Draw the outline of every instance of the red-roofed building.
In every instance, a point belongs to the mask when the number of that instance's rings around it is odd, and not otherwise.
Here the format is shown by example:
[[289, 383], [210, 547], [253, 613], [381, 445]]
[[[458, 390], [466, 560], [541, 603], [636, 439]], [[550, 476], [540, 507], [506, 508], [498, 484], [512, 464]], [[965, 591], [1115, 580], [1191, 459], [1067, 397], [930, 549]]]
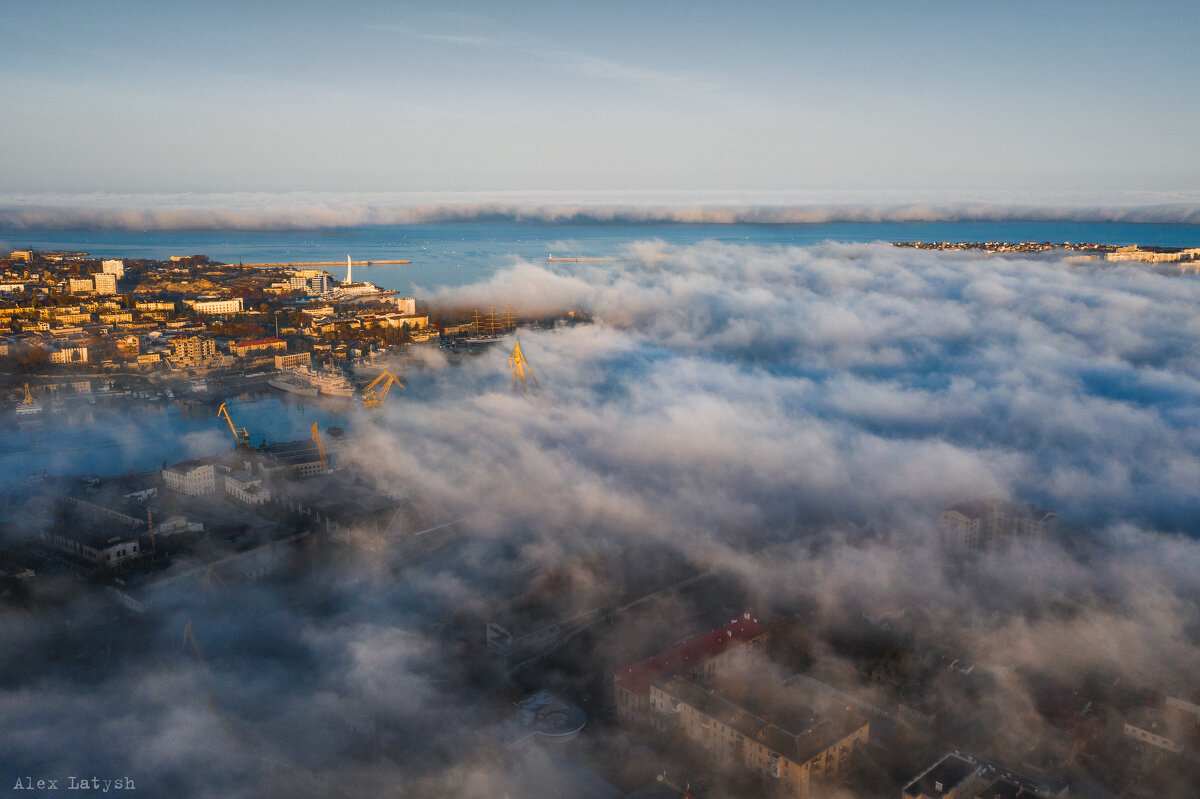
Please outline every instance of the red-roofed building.
[[234, 355], [242, 357], [258, 352], [286, 352], [287, 348], [286, 341], [276, 338], [269, 338], [235, 343], [231, 346], [231, 350]]
[[769, 632], [768, 628], [748, 615], [744, 618], [735, 620], [718, 629], [688, 638], [665, 652], [639, 663], [619, 669], [614, 673], [614, 693], [619, 719], [633, 721], [643, 718], [649, 707], [650, 687], [652, 682], [661, 677], [685, 676], [706, 683], [727, 666], [734, 653], [764, 649]]

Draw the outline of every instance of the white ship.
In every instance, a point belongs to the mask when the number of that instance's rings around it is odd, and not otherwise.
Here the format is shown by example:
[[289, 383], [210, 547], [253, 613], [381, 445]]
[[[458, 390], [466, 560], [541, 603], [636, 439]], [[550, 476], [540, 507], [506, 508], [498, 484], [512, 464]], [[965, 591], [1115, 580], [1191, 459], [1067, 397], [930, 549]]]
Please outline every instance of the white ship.
[[323, 395], [342, 397], [352, 397], [356, 390], [354, 385], [342, 373], [314, 369], [302, 365], [293, 370], [293, 374], [305, 381], [311, 386], [315, 388]]
[[318, 389], [300, 376], [291, 372], [284, 372], [279, 375], [268, 379], [268, 385], [277, 389], [302, 396], [313, 397], [317, 396]]

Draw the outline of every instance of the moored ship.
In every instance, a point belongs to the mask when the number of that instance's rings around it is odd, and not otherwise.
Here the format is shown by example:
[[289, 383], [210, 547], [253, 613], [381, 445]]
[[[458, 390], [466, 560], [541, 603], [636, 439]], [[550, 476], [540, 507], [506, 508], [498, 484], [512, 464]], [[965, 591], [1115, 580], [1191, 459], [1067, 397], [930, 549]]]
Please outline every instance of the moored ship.
[[315, 397], [318, 393], [318, 389], [300, 376], [291, 372], [284, 372], [279, 375], [268, 379], [268, 384], [272, 387], [286, 392], [308, 397]]
[[282, 390], [307, 396], [316, 396], [317, 394], [347, 398], [352, 397], [356, 390], [354, 384], [341, 373], [315, 369], [302, 365], [277, 377], [268, 380], [269, 385]]

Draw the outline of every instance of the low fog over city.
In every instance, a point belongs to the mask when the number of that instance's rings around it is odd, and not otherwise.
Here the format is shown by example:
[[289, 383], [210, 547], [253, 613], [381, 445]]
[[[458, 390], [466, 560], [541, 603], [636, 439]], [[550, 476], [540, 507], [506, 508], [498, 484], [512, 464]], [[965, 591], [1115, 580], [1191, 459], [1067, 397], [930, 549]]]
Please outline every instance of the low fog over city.
[[[89, 459], [68, 476], [49, 475], [8, 485], [0, 670], [6, 779], [127, 779], [152, 796], [627, 796], [644, 789], [696, 795], [919, 796], [919, 778], [931, 766], [983, 788], [1008, 779], [1034, 796], [1192, 796], [1197, 789], [1198, 515], [1200, 365], [1193, 348], [1200, 283], [1144, 263], [1049, 252], [1029, 255], [835, 243], [804, 247], [642, 240], [602, 260], [516, 261], [479, 283], [437, 291], [420, 300], [439, 337], [403, 347], [402, 382], [378, 408], [354, 408], [338, 427], [323, 422], [290, 453], [206, 407], [212, 431], [194, 439], [193, 461], [118, 474]], [[114, 534], [121, 517], [140, 556], [91, 565], [65, 539]], [[125, 425], [121, 448], [153, 454], [162, 443]], [[191, 493], [192, 469], [207, 469], [213, 482]], [[725, 725], [715, 743], [688, 724]]]
[[291, 799], [1195, 799], [1200, 796], [1200, 110], [1195, 0], [1146, 3], [748, 2], [563, 3], [463, 0], [211, 3], [44, 0], [0, 11], [0, 798]]

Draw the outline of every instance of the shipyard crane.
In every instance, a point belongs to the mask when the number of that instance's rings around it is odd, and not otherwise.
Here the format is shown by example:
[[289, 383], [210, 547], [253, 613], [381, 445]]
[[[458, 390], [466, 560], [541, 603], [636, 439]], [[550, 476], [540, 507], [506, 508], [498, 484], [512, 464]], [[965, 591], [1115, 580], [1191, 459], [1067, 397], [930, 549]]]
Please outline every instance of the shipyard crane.
[[220, 406], [217, 414], [218, 418], [224, 416], [239, 446], [249, 446], [250, 438], [247, 429], [243, 427], [240, 433], [230, 416], [224, 401]]
[[328, 457], [319, 433], [318, 423], [314, 422], [312, 429], [312, 439], [316, 442], [323, 471], [328, 471]]
[[28, 382], [24, 383], [24, 394], [23, 405], [28, 406], [32, 406], [34, 402]]
[[528, 387], [526, 380], [526, 374], [535, 387], [540, 387], [537, 380], [532, 371], [520, 348], [519, 340], [516, 340], [513, 351], [509, 358], [510, 363], [513, 375], [513, 385], [514, 391], [517, 390], [519, 380], [521, 389], [527, 391]]
[[190, 647], [198, 662], [201, 666], [207, 669], [207, 665], [200, 646], [193, 631], [193, 625], [192, 620], [188, 620], [185, 626], [183, 636], [183, 649], [186, 650]]
[[364, 407], [371, 408], [378, 407], [382, 404], [389, 392], [392, 385], [397, 385], [401, 388], [406, 388], [396, 376], [389, 371], [385, 370], [364, 389], [362, 394]]

